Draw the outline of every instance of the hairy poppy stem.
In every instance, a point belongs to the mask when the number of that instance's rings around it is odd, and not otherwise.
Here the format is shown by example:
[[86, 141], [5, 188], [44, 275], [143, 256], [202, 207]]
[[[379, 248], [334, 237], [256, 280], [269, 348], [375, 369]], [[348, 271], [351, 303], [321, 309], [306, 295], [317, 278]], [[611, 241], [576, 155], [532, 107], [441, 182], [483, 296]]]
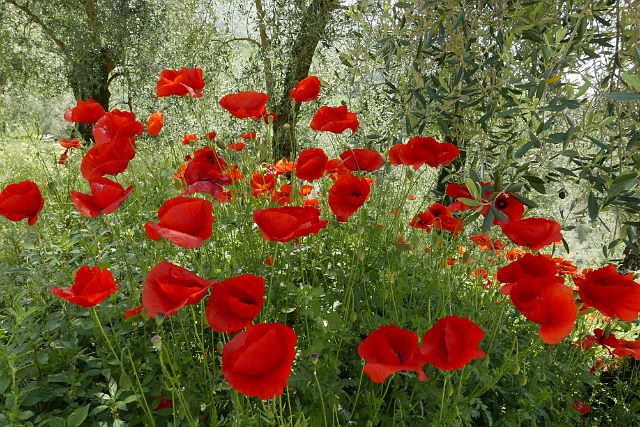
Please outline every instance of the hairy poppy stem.
[[98, 326], [103, 337], [106, 342], [109, 349], [112, 353], [118, 362], [124, 373], [124, 371], [122, 363], [111, 342], [107, 336], [105, 332], [102, 324], [97, 314], [95, 307], [91, 307], [91, 311], [94, 318]]
[[324, 426], [327, 427], [328, 425], [327, 421], [325, 405], [322, 390], [320, 383], [318, 379], [316, 366], [314, 363], [314, 370], [313, 372], [316, 385], [317, 385], [321, 403], [324, 422]]
[[355, 413], [355, 411], [358, 401], [360, 393], [362, 382], [364, 371], [364, 366], [361, 371], [358, 387], [356, 394], [356, 396], [350, 415], [349, 419], [349, 423], [350, 423]]

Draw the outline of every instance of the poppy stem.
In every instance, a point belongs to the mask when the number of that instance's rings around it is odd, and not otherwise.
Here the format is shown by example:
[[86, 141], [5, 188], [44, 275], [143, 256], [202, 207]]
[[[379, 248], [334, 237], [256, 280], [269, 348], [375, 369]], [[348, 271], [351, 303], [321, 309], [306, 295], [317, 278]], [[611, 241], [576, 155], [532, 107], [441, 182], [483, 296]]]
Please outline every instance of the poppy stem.
[[118, 362], [124, 373], [124, 371], [122, 363], [111, 342], [107, 336], [105, 332], [102, 324], [97, 314], [97, 312], [94, 305], [94, 307], [91, 307], [91, 311], [94, 318], [104, 339], [106, 342], [109, 349], [114, 356]]
[[355, 411], [360, 393], [362, 382], [364, 370], [364, 366], [361, 371], [358, 387], [355, 400], [353, 405], [349, 419], [349, 423], [350, 423], [355, 413]]
[[322, 411], [324, 422], [324, 426], [326, 427], [328, 426], [324, 400], [321, 386], [317, 376], [317, 371], [315, 363], [313, 372], [315, 381], [318, 388], [322, 409]]

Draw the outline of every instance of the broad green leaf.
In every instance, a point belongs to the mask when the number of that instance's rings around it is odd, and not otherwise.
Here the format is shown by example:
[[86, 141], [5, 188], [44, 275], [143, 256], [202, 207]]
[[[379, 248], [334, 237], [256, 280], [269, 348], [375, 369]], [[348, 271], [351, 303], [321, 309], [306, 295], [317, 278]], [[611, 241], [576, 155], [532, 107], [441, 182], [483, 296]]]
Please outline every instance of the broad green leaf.
[[88, 414], [90, 405], [86, 405], [78, 408], [70, 414], [67, 418], [67, 427], [78, 427], [82, 425], [86, 418]]
[[622, 73], [622, 78], [628, 85], [637, 90], [640, 90], [640, 77], [637, 75], [632, 74], [628, 73]]
[[607, 96], [611, 99], [615, 101], [640, 101], [640, 93], [624, 92], [612, 92], [607, 94]]

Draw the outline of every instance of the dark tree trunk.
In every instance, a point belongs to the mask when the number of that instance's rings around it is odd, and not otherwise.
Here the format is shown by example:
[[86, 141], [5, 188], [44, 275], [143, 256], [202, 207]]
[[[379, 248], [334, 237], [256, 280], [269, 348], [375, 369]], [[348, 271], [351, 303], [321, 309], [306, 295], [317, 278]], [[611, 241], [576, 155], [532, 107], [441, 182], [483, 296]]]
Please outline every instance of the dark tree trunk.
[[[446, 167], [441, 167], [438, 173], [437, 184], [436, 189], [438, 193], [445, 194], [446, 186], [450, 182], [449, 177], [456, 174], [464, 168], [466, 160], [466, 151], [460, 147], [460, 142], [456, 138], [448, 137], [444, 141], [452, 144], [460, 149], [460, 154], [455, 158], [453, 162]], [[449, 200], [451, 203], [453, 200]]]
[[[109, 103], [111, 94], [109, 88], [109, 76], [114, 67], [114, 63], [109, 51], [105, 47], [94, 53], [87, 55], [81, 63], [73, 67], [68, 76], [69, 81], [76, 99], [81, 99], [86, 100], [90, 98], [97, 102], [107, 111], [109, 110]], [[86, 143], [93, 143], [92, 130], [92, 125], [78, 123], [76, 128]]]
[[[296, 123], [295, 119], [299, 110], [299, 103], [292, 104], [290, 97], [290, 92], [298, 82], [308, 76], [309, 69], [318, 43], [324, 34], [332, 12], [338, 5], [338, 0], [313, 0], [306, 9], [302, 17], [300, 27], [292, 47], [282, 87], [282, 95], [272, 111], [279, 115], [274, 123], [274, 131], [272, 143], [272, 148], [275, 160], [285, 157], [290, 158], [291, 154], [296, 152], [294, 131]], [[289, 124], [289, 130], [283, 125]]]

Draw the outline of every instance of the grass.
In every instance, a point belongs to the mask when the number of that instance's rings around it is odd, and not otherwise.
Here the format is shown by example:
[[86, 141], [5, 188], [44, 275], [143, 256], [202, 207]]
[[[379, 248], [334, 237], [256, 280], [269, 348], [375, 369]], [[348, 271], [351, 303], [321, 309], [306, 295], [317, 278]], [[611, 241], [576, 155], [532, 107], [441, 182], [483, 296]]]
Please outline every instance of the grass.
[[[145, 234], [143, 223], [157, 220], [157, 208], [179, 192], [171, 177], [189, 150], [166, 137], [139, 139], [136, 158], [117, 182], [136, 185], [132, 195], [116, 213], [93, 220], [75, 212], [68, 190], [86, 191], [88, 187], [78, 174], [81, 153], [72, 153], [66, 166], [55, 164], [61, 150], [54, 142], [12, 139], [1, 145], [0, 183], [32, 179], [40, 185], [46, 205], [36, 226], [0, 220], [0, 305], [0, 392], [3, 396], [0, 423], [15, 425], [293, 425], [571, 425], [616, 420], [631, 426], [638, 422], [631, 390], [614, 405], [615, 411], [604, 404], [610, 393], [589, 370], [596, 350], [585, 352], [572, 343], [592, 330], [592, 321], [582, 314], [569, 338], [554, 347], [540, 343], [536, 327], [517, 313], [495, 283], [487, 288], [471, 272], [482, 266], [491, 273], [508, 262], [491, 251], [481, 251], [467, 238], [481, 226], [478, 220], [456, 239], [445, 232], [426, 233], [407, 226], [412, 216], [436, 200], [429, 192], [435, 181], [429, 173], [406, 175], [389, 165], [372, 175], [375, 181], [370, 199], [347, 223], [337, 223], [326, 205], [329, 178], [317, 186], [323, 218], [331, 219], [328, 227], [315, 236], [303, 237], [298, 244], [265, 242], [252, 220], [252, 210], [270, 205], [270, 198], [251, 198], [246, 184], [256, 163], [250, 152], [224, 155], [228, 163], [238, 163], [247, 176], [232, 203], [215, 204], [213, 236], [200, 248], [186, 251], [164, 240], [153, 242]], [[281, 322], [294, 328], [298, 337], [296, 357], [287, 389], [282, 396], [265, 402], [232, 391], [221, 374], [221, 348], [231, 337], [210, 330], [204, 316], [206, 299], [165, 319], [136, 318], [124, 322], [123, 312], [141, 303], [142, 284], [148, 271], [161, 260], [171, 261], [207, 279], [220, 280], [248, 272], [267, 278], [268, 298], [257, 322]], [[421, 335], [439, 319], [447, 315], [468, 316], [487, 333], [480, 346], [488, 356], [454, 372], [425, 367], [429, 381], [419, 383], [414, 373], [398, 373], [379, 386], [362, 373], [362, 363], [356, 346], [375, 328], [392, 323]], [[51, 286], [69, 287], [75, 271], [82, 265], [109, 267], [122, 289], [95, 309], [81, 309], [51, 295]], [[582, 417], [570, 407], [574, 400], [586, 401], [595, 408], [590, 418]], [[173, 407], [157, 410], [161, 395], [173, 401]], [[269, 254], [275, 261], [271, 267], [263, 262]], [[417, 195], [415, 202], [406, 200], [409, 193]], [[410, 247], [397, 242], [400, 236]]]

